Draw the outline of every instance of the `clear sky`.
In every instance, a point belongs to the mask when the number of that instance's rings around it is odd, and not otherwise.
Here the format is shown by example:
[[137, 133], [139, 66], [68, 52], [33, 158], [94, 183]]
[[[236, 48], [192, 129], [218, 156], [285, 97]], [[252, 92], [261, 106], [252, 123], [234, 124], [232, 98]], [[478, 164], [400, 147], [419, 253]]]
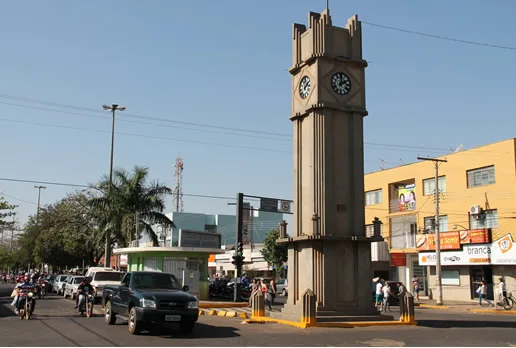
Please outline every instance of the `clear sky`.
[[[239, 191], [254, 195], [292, 198], [292, 150], [290, 112], [290, 78], [292, 22], [307, 24], [308, 11], [320, 12], [325, 6], [325, 0], [209, 1], [205, 0], [32, 1], [3, 1], [0, 13], [1, 52], [0, 63], [0, 177], [82, 184], [94, 183], [109, 170], [110, 116], [101, 110], [102, 104], [119, 103], [127, 106], [127, 111], [118, 115], [115, 151], [115, 166], [130, 169], [135, 165], [149, 166], [151, 177], [172, 186], [175, 157], [179, 155], [184, 159], [184, 193], [234, 197]], [[371, 65], [366, 69], [368, 115], [365, 121], [366, 172], [373, 171], [415, 161], [418, 155], [442, 156], [462, 143], [465, 149], [514, 137], [515, 117], [516, 50], [489, 48], [409, 34], [363, 23], [364, 55]], [[439, 0], [433, 1], [329, 0], [334, 25], [343, 26], [348, 18], [356, 13], [362, 21], [441, 36], [505, 46], [516, 46], [514, 17], [516, 2], [511, 0]], [[13, 203], [20, 204], [20, 221], [36, 211], [37, 191], [35, 185], [0, 181], [0, 190]], [[184, 197], [185, 212], [230, 213], [235, 210], [223, 199]], [[47, 185], [42, 194], [42, 204], [54, 203], [72, 188]], [[179, 123], [190, 122], [214, 127], [202, 127]], [[245, 129], [252, 132], [237, 132], [234, 128]]]

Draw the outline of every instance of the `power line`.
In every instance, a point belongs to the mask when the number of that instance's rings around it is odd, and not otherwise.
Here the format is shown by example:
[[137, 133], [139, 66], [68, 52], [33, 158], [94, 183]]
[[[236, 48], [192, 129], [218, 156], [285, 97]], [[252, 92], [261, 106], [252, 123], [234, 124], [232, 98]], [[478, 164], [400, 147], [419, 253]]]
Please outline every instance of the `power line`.
[[[190, 130], [199, 132], [203, 132], [245, 137], [248, 138], [254, 138], [274, 140], [291, 141], [291, 139], [281, 138], [266, 136], [250, 134], [240, 134], [233, 132], [233, 133], [214, 130], [190, 128], [160, 123], [160, 124], [148, 122], [133, 120], [129, 120], [118, 117], [118, 120], [122, 122], [149, 125], [153, 126], [166, 127], [175, 129]], [[19, 107], [34, 109], [44, 111], [48, 111], [66, 114], [70, 115], [74, 115], [100, 119], [105, 120], [110, 120], [111, 118], [106, 116], [86, 114], [65, 110], [59, 110], [29, 105], [24, 105], [2, 101], [0, 101], [0, 104]], [[2, 98], [1, 94], [0, 98]]]
[[[24, 183], [37, 184], [41, 184], [59, 186], [72, 187], [92, 189], [95, 188], [91, 185], [77, 184], [58, 182], [47, 181], [31, 180], [22, 179], [6, 178], [0, 178], [0, 181], [17, 182]], [[201, 198], [221, 199], [228, 200], [236, 200], [236, 197], [231, 197], [211, 195], [193, 194], [184, 193], [183, 195], [185, 196]], [[26, 203], [32, 203], [31, 201]], [[12, 197], [16, 200], [17, 198]]]
[[[189, 125], [200, 127], [234, 131], [255, 134], [264, 134], [280, 136], [292, 136], [284, 133], [276, 133], [265, 131], [254, 130], [231, 127], [219, 126], [201, 123], [173, 120], [154, 117], [150, 117], [146, 116], [128, 113], [124, 113], [121, 117], [129, 117], [163, 122], [180, 124]], [[2, 98], [23, 101], [33, 103], [46, 104], [46, 105], [85, 111], [98, 112], [103, 112], [96, 109], [56, 103], [44, 101], [21, 97], [12, 96], [4, 94], [0, 94], [1, 99]]]
[[516, 50], [516, 47], [498, 45], [494, 44], [483, 43], [474, 41], [465, 40], [437, 35], [408, 30], [389, 26], [377, 24], [365, 21], [361, 21], [361, 23], [376, 27], [387, 29], [400, 32], [416, 35], [434, 38], [437, 39], [444, 40], [461, 43], [472, 45], [501, 49], [508, 50]]

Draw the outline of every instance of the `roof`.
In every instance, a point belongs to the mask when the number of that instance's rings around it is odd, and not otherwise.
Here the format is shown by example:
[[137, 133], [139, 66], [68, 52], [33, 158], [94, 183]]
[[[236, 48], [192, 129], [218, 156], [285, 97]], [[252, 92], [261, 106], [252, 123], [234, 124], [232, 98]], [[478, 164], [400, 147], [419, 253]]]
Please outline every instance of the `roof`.
[[208, 255], [211, 254], [224, 254], [226, 250], [214, 248], [204, 248], [182, 247], [128, 247], [126, 248], [118, 248], [113, 250], [113, 254], [129, 254], [136, 253], [155, 252], [186, 253], [190, 252], [191, 253], [204, 253]]

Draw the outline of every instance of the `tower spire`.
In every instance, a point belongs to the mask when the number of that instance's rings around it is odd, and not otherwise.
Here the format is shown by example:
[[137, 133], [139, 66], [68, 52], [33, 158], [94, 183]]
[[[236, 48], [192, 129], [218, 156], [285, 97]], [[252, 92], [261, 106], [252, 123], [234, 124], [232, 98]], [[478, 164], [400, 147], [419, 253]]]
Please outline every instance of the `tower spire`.
[[177, 157], [175, 164], [175, 175], [173, 195], [173, 206], [175, 212], [183, 212], [184, 207], [183, 204], [183, 190], [182, 185], [183, 187], [182, 181], [183, 177], [182, 175], [184, 167], [183, 161], [181, 157]]

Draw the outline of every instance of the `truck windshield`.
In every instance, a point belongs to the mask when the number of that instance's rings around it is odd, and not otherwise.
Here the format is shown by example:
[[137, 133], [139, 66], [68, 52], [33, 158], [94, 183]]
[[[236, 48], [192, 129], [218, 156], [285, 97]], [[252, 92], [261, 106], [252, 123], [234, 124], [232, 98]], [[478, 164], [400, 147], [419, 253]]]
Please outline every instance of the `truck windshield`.
[[110, 281], [119, 282], [121, 281], [123, 277], [123, 273], [119, 272], [96, 272], [94, 276], [94, 281]]
[[173, 275], [165, 273], [160, 274], [158, 273], [151, 274], [137, 274], [133, 275], [133, 287], [138, 288], [167, 289], [171, 289], [180, 290], [181, 286], [178, 280]]

